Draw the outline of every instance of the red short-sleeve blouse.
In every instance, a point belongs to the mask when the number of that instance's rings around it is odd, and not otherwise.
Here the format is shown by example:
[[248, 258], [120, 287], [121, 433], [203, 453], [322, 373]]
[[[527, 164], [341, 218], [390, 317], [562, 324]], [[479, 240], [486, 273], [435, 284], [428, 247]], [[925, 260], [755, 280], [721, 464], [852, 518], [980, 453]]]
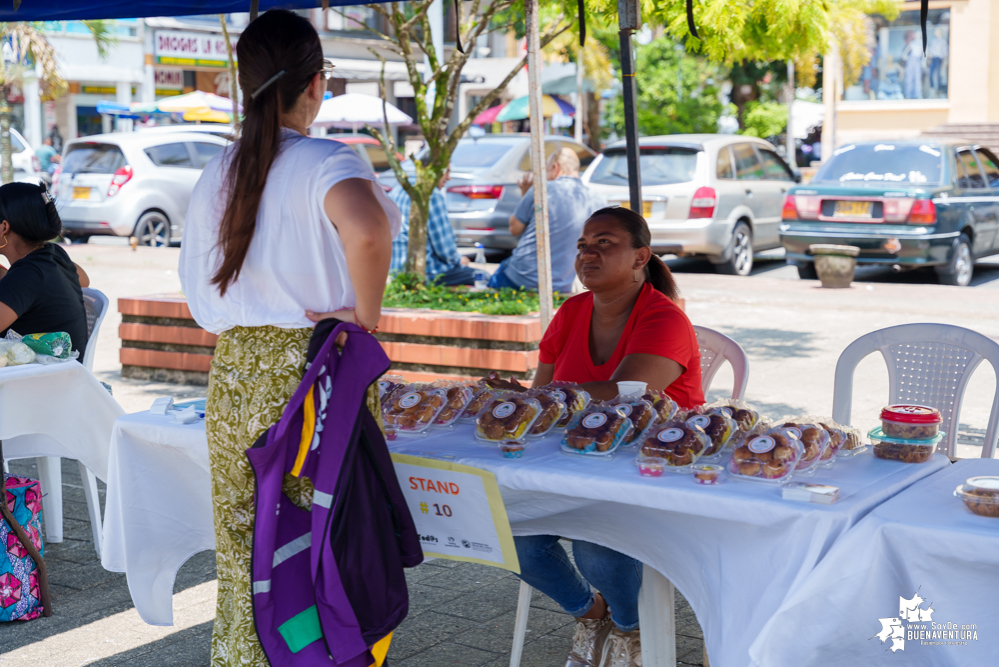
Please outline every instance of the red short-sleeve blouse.
[[641, 291], [613, 355], [608, 362], [598, 365], [593, 363], [589, 350], [589, 336], [594, 297], [588, 292], [568, 299], [558, 310], [541, 341], [539, 358], [542, 363], [554, 364], [554, 380], [578, 383], [608, 381], [625, 356], [632, 354], [651, 354], [671, 359], [685, 368], [684, 373], [665, 390], [684, 409], [705, 403], [702, 390], [699, 348], [693, 327], [685, 313], [670, 299], [646, 282]]

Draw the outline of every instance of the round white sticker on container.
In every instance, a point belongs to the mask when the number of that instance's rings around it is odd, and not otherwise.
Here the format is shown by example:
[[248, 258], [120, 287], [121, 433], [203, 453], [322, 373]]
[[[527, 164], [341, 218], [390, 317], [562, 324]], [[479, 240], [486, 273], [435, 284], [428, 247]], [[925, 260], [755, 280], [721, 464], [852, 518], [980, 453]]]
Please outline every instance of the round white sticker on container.
[[623, 417], [629, 417], [633, 410], [633, 406], [629, 404], [621, 404], [616, 407], [616, 411]]
[[422, 398], [420, 394], [416, 392], [409, 392], [399, 399], [398, 404], [402, 409], [409, 409], [419, 404]]
[[566, 396], [564, 392], [560, 390], [555, 390], [551, 392], [552, 397], [564, 402], [566, 401]]
[[726, 407], [725, 408], [721, 408], [720, 412], [726, 416], [730, 418], [732, 417], [733, 413], [731, 409]]
[[507, 401], [501, 403], [495, 407], [492, 412], [493, 417], [499, 419], [503, 419], [508, 417], [514, 413], [516, 409], [516, 405], [512, 402]]
[[683, 437], [684, 431], [679, 428], [668, 428], [660, 431], [657, 437], [661, 442], [668, 443], [678, 441]]
[[772, 450], [775, 446], [775, 440], [768, 436], [760, 436], [752, 439], [747, 445], [750, 450], [755, 453], [764, 453]]
[[801, 430], [795, 427], [790, 427], [785, 430], [785, 432], [796, 439], [801, 440]]
[[697, 415], [687, 420], [687, 425], [691, 427], [699, 427], [703, 429], [708, 427], [710, 424], [710, 418], [706, 415]]
[[607, 415], [601, 412], [597, 412], [589, 415], [583, 419], [582, 424], [585, 428], [597, 428], [604, 425], [607, 421]]

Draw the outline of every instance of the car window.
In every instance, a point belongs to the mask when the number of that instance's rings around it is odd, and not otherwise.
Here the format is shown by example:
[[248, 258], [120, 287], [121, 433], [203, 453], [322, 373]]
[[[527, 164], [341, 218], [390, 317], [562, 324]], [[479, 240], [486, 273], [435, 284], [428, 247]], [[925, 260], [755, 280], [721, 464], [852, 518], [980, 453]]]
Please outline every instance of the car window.
[[719, 151], [716, 163], [716, 176], [720, 179], [735, 179], [735, 173], [732, 161], [731, 152], [728, 146], [723, 146]]
[[764, 176], [763, 169], [751, 144], [737, 144], [731, 147], [735, 158], [736, 172], [738, 180], [762, 180]]
[[770, 150], [757, 147], [763, 165], [764, 177], [766, 180], [789, 181], [794, 181], [793, 175], [783, 161], [777, 154]]
[[118, 146], [107, 144], [83, 143], [69, 146], [62, 162], [62, 172], [69, 174], [89, 173], [98, 174], [112, 174], [127, 163], [124, 156]]
[[194, 142], [193, 145], [195, 152], [195, 157], [196, 161], [194, 166], [199, 169], [203, 169], [206, 164], [220, 151], [223, 149], [223, 146], [218, 144], [202, 142]]
[[[695, 175], [698, 149], [683, 147], [642, 147], [640, 151], [640, 166], [642, 185], [647, 186], [672, 184], [692, 181]], [[590, 182], [607, 185], [628, 185], [627, 150], [623, 148], [605, 149], [602, 159], [596, 165], [590, 177]]]
[[19, 153], [25, 150], [25, 146], [20, 140], [14, 133], [10, 133], [10, 137], [11, 147], [12, 153]]
[[391, 167], [387, 154], [381, 145], [364, 144], [364, 147], [370, 159], [373, 169], [377, 174], [387, 170]]
[[939, 144], [898, 144], [886, 143], [850, 144], [838, 148], [820, 168], [810, 182], [815, 183], [847, 183], [860, 186], [883, 187], [887, 184], [936, 184], [941, 182], [945, 152]]
[[980, 164], [985, 172], [985, 181], [988, 187], [993, 188], [999, 188], [999, 169], [993, 156], [988, 151], [981, 149], [977, 149], [976, 151]]
[[[509, 152], [513, 146], [513, 142], [505, 141], [487, 141], [471, 139], [462, 139], [458, 144], [452, 154], [450, 165], [453, 170], [491, 167]], [[423, 149], [419, 157], [429, 154], [429, 150]]]
[[958, 153], [958, 161], [962, 168], [959, 172], [958, 187], [974, 189], [985, 187], [985, 183], [984, 178], [972, 151], [962, 151]]
[[155, 165], [163, 167], [182, 167], [193, 168], [194, 166], [191, 161], [186, 145], [183, 143], [170, 143], [146, 148], [145, 152]]
[[[524, 154], [518, 168], [522, 171], [532, 171], [531, 160], [531, 151], [529, 148]], [[545, 141], [545, 154], [546, 160], [554, 153], [556, 149], [561, 148], [560, 142], [550, 141]]]

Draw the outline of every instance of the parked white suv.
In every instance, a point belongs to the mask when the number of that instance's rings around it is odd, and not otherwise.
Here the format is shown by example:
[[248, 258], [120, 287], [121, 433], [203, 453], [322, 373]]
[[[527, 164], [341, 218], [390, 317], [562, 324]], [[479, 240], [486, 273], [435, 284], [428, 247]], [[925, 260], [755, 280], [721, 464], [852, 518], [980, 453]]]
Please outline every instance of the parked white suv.
[[11, 127], [10, 133], [12, 165], [14, 172], [14, 182], [27, 182], [38, 185], [41, 172], [41, 166], [35, 152], [21, 134]]
[[[714, 264], [719, 272], [747, 276], [752, 269], [754, 252], [780, 247], [779, 230], [784, 195], [799, 177], [766, 141], [747, 136], [703, 134], [649, 137], [640, 139], [640, 159], [644, 216], [649, 224], [654, 252], [706, 258]], [[608, 146], [583, 174], [583, 180], [614, 204], [629, 205], [628, 175], [625, 142], [618, 142]]]
[[165, 246], [181, 239], [190, 196], [205, 164], [217, 153], [229, 144], [227, 140], [209, 133], [156, 133], [134, 132], [90, 136], [67, 142], [62, 159], [62, 170], [55, 187], [57, 202], [66, 237], [72, 240], [85, 240], [94, 235], [136, 236], [142, 245]]

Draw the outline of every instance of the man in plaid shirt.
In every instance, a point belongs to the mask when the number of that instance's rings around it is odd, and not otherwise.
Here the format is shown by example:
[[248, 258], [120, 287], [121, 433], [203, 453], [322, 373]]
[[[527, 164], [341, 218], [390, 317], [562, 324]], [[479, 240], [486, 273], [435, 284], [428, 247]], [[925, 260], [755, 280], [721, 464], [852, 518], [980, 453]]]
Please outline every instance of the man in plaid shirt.
[[[435, 281], [448, 286], [474, 284], [474, 270], [468, 266], [469, 258], [459, 254], [451, 225], [448, 218], [446, 199], [441, 190], [449, 179], [449, 169], [443, 175], [438, 185], [431, 194], [427, 232], [426, 279], [431, 282]], [[411, 198], [401, 185], [397, 185], [388, 195], [395, 202], [402, 215], [401, 231], [392, 243], [392, 258], [390, 272], [395, 273], [404, 270], [407, 255]]]

